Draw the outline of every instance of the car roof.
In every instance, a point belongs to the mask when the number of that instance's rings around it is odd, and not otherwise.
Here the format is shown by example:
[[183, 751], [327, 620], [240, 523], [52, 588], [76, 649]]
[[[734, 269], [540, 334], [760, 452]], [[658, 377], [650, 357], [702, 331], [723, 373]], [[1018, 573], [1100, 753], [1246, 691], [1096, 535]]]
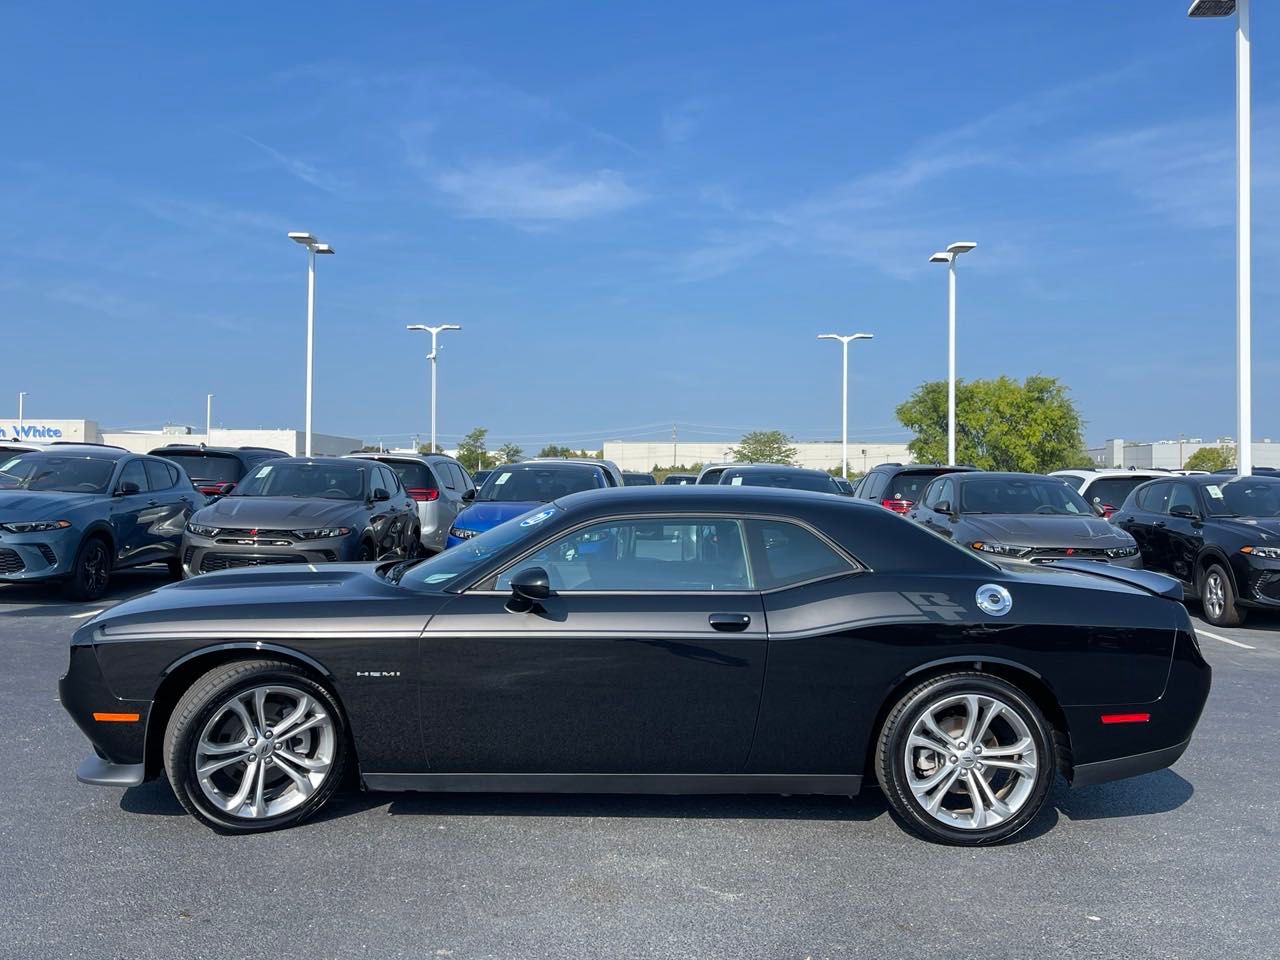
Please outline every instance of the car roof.
[[803, 510], [807, 507], [827, 508], [834, 503], [867, 510], [877, 518], [884, 509], [870, 502], [833, 497], [827, 493], [773, 487], [721, 485], [673, 486], [653, 485], [609, 488], [573, 493], [558, 499], [553, 503], [567, 510], [594, 506], [594, 512], [613, 513], [635, 509], [643, 512], [670, 509], [683, 513], [692, 510], [704, 510], [770, 514], [773, 510], [789, 514], [788, 506]]
[[195, 444], [167, 444], [153, 449], [148, 452], [155, 456], [164, 456], [176, 453], [186, 453], [209, 454], [217, 456], [229, 456], [241, 453], [268, 453], [283, 457], [289, 456], [286, 452], [274, 448], [251, 446], [232, 447], [199, 445]]
[[1009, 471], [965, 471], [966, 475], [955, 479], [966, 481], [990, 478], [1013, 480], [1052, 479], [1047, 475], [1029, 472]]
[[341, 459], [357, 459], [409, 461], [416, 461], [426, 463], [441, 461], [459, 463], [456, 459], [447, 455], [438, 453], [417, 453], [409, 451], [401, 452], [381, 451], [360, 451], [344, 455]]
[[969, 465], [945, 465], [933, 463], [911, 463], [907, 464], [895, 463], [874, 465], [868, 472], [881, 471], [891, 471], [897, 473], [920, 472], [928, 471], [940, 473], [957, 472], [982, 472], [979, 468]]
[[824, 471], [816, 469], [799, 467], [792, 465], [738, 464], [727, 468], [724, 472], [745, 473], [765, 472], [774, 473], [781, 471], [823, 476], [831, 476]]
[[503, 464], [491, 469], [490, 473], [499, 470], [521, 468], [546, 469], [595, 468], [603, 472], [609, 472], [605, 461], [580, 458], [534, 458], [514, 463]]
[[288, 457], [277, 458], [279, 462], [342, 465], [349, 464], [349, 458], [346, 456], [318, 456], [308, 457], [304, 456]]
[[1269, 473], [1256, 473], [1243, 477], [1238, 474], [1199, 474], [1183, 476], [1172, 476], [1167, 479], [1193, 482], [1203, 486], [1227, 483], [1243, 479], [1250, 480], [1261, 480], [1280, 483], [1280, 475]]
[[128, 456], [141, 456], [128, 450], [119, 447], [86, 443], [61, 443], [56, 446], [52, 444], [33, 449], [29, 452], [36, 452], [44, 454], [70, 456], [93, 456], [99, 459], [118, 460]]
[[1165, 471], [1153, 468], [1130, 469], [1126, 468], [1074, 468], [1049, 472], [1048, 476], [1075, 476], [1089, 478], [1107, 476], [1149, 476], [1153, 478], [1170, 475]]

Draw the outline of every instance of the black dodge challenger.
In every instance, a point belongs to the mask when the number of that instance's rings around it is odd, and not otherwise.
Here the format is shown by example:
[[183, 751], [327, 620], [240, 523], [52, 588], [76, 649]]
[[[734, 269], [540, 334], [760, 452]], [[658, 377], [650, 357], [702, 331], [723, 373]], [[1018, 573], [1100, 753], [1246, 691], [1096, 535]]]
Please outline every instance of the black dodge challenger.
[[327, 802], [348, 763], [372, 790], [856, 794], [864, 781], [877, 780], [900, 822], [931, 840], [984, 844], [1008, 837], [1034, 819], [1058, 770], [1077, 786], [1139, 774], [1172, 765], [1187, 747], [1211, 683], [1176, 581], [1153, 573], [1072, 559], [1037, 568], [1003, 568], [873, 504], [769, 487], [687, 486], [622, 488], [578, 494], [542, 506], [429, 560], [230, 570], [164, 587], [99, 615], [75, 633], [61, 701], [95, 748], [77, 771], [82, 782], [128, 787], [165, 772], [180, 802], [197, 818], [226, 831], [257, 831], [295, 824]]

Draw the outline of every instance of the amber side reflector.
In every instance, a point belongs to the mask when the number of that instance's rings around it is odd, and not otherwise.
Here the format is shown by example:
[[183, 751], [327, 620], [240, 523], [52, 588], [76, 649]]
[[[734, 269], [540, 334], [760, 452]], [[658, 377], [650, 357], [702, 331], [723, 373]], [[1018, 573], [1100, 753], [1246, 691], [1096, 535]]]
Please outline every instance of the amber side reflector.
[[139, 713], [94, 712], [92, 715], [95, 721], [104, 722], [136, 722], [141, 718]]
[[1150, 721], [1150, 713], [1118, 713], [1116, 714], [1101, 714], [1100, 719], [1103, 724], [1143, 723]]

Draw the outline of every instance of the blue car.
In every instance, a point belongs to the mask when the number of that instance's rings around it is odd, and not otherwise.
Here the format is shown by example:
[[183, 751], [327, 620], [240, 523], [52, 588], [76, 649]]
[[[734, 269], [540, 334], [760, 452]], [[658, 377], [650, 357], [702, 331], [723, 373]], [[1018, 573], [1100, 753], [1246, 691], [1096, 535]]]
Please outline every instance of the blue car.
[[166, 563], [175, 579], [181, 575], [179, 549], [187, 520], [205, 501], [179, 466], [160, 458], [135, 454], [119, 448], [91, 445], [61, 445], [0, 457], [0, 582], [61, 581], [69, 598], [81, 601], [94, 601], [106, 593], [113, 570], [153, 563]]
[[457, 515], [446, 542], [446, 549], [457, 545], [506, 521], [568, 494], [620, 485], [605, 462], [594, 463], [584, 460], [537, 460], [505, 465], [494, 469], [477, 491], [470, 505]]

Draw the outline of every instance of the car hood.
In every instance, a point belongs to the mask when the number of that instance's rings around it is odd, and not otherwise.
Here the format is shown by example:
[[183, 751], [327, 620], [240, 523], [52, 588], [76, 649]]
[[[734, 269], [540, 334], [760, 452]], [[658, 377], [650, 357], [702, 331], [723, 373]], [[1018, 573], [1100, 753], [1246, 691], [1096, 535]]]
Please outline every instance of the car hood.
[[301, 499], [290, 497], [249, 497], [227, 496], [198, 511], [191, 519], [196, 523], [219, 527], [278, 529], [295, 529], [307, 526], [320, 526], [344, 522], [363, 513], [363, 503], [358, 501], [340, 501], [329, 499]]
[[1104, 547], [1129, 543], [1133, 540], [1127, 533], [1101, 518], [1045, 515], [991, 516], [969, 515], [964, 517], [966, 539], [973, 537], [1024, 546], [1083, 546]]
[[454, 522], [454, 525], [463, 529], [486, 531], [510, 519], [521, 515], [541, 505], [537, 502], [479, 501], [461, 511]]
[[211, 572], [186, 581], [170, 584], [120, 604], [91, 619], [76, 633], [76, 642], [94, 642], [94, 637], [142, 639], [178, 634], [189, 639], [233, 639], [250, 636], [259, 640], [297, 643], [299, 638], [319, 639], [336, 635], [373, 638], [392, 635], [416, 636], [435, 612], [452, 596], [388, 583], [377, 572], [386, 565], [328, 563], [319, 565], [289, 564]]
[[38, 492], [15, 490], [5, 491], [0, 489], [0, 523], [7, 522], [58, 519], [67, 513], [100, 504], [109, 498], [101, 494]]

